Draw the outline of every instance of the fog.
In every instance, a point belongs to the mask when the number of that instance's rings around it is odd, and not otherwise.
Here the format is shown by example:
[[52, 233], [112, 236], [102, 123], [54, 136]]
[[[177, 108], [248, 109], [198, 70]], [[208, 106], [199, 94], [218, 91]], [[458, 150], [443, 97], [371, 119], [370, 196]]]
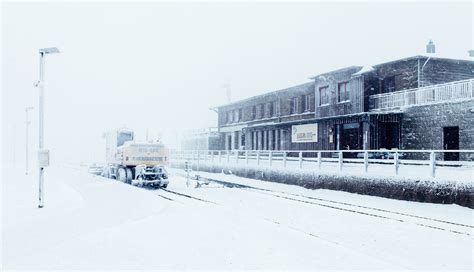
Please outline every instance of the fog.
[[106, 130], [125, 126], [134, 129], [139, 138], [144, 139], [147, 129], [152, 137], [161, 137], [164, 143], [173, 148], [179, 146], [179, 135], [185, 130], [217, 126], [217, 114], [208, 108], [228, 102], [224, 85], [230, 85], [232, 101], [306, 82], [314, 75], [347, 66], [369, 64], [397, 58], [412, 56], [423, 52], [429, 39], [433, 39], [439, 53], [451, 56], [465, 56], [472, 47], [472, 6], [471, 2], [457, 3], [377, 3], [373, 2], [329, 3], [218, 3], [108, 2], [99, 4], [66, 2], [20, 3], [7, 2], [2, 4], [2, 86], [2, 157], [4, 161], [22, 163], [25, 156], [25, 107], [32, 106], [29, 145], [33, 164], [37, 146], [37, 118], [38, 90], [32, 85], [38, 78], [38, 48], [57, 46], [62, 53], [46, 57], [45, 147], [51, 150], [52, 162], [103, 161], [105, 147], [102, 135]]

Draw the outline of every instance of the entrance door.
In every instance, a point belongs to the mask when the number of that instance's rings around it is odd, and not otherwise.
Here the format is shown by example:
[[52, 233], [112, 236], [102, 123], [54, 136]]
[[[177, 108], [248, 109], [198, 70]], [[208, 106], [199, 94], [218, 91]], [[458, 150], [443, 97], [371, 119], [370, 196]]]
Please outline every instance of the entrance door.
[[380, 122], [379, 125], [380, 130], [379, 131], [379, 137], [380, 137], [379, 141], [380, 145], [379, 148], [391, 149], [394, 148], [399, 148], [399, 123], [391, 122]]
[[227, 145], [226, 149], [228, 150], [232, 150], [232, 137], [233, 136], [229, 135], [227, 137]]
[[[443, 130], [443, 149], [446, 150], [458, 150], [459, 148], [459, 127], [455, 126], [457, 127], [444, 127]], [[449, 152], [445, 153], [444, 154], [444, 160], [449, 161], [458, 161], [459, 159], [459, 152]]]
[[[352, 123], [350, 124], [346, 124], [342, 125], [342, 134], [340, 138], [340, 147], [339, 145], [340, 150], [357, 150], [361, 149], [360, 137], [359, 128], [359, 123]], [[356, 157], [357, 153], [343, 153], [344, 157]]]

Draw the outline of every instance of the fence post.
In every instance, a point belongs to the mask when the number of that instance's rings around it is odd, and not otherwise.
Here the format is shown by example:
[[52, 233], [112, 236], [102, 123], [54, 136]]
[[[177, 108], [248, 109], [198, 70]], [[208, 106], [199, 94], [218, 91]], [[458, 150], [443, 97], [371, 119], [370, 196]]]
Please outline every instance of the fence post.
[[228, 164], [230, 160], [230, 153], [233, 151], [229, 150], [227, 152], [227, 157], [226, 155], [227, 161]]
[[210, 152], [211, 156], [211, 161], [214, 162], [214, 151], [210, 151], [211, 153]]
[[394, 155], [394, 160], [395, 174], [398, 175], [399, 173], [399, 156], [398, 152], [395, 152]]
[[221, 163], [222, 157], [221, 151], [218, 151], [218, 159], [219, 163]]
[[364, 151], [364, 163], [365, 171], [367, 174], [368, 170], [368, 151]]
[[272, 166], [272, 151], [269, 151], [269, 165]]
[[302, 168], [303, 162], [303, 152], [300, 151], [299, 154], [299, 168]]
[[430, 151], [430, 172], [432, 177], [435, 177], [436, 165], [435, 154], [436, 153], [432, 151], [431, 153]]
[[260, 150], [257, 150], [257, 165], [261, 164], [260, 163]]
[[322, 154], [320, 151], [317, 153], [318, 159], [318, 168], [320, 171], [322, 164]]
[[248, 163], [248, 150], [246, 150], [245, 153], [245, 159], [247, 165]]
[[236, 157], [235, 155], [236, 164], [238, 164], [239, 156], [239, 152], [240, 151], [236, 150]]
[[288, 152], [284, 151], [283, 156], [283, 166], [286, 167], [287, 161], [287, 153]]
[[339, 151], [338, 155], [339, 155], [338, 159], [340, 160], [338, 160], [339, 164], [339, 170], [342, 171], [343, 165], [343, 152], [341, 151]]

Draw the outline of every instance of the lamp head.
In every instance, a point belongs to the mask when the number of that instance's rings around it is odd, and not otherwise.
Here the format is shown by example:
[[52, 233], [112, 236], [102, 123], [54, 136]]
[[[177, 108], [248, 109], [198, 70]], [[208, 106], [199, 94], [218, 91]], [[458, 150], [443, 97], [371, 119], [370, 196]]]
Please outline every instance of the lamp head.
[[52, 48], [45, 48], [39, 49], [39, 53], [42, 54], [47, 54], [60, 53], [59, 49], [55, 47], [50, 47]]

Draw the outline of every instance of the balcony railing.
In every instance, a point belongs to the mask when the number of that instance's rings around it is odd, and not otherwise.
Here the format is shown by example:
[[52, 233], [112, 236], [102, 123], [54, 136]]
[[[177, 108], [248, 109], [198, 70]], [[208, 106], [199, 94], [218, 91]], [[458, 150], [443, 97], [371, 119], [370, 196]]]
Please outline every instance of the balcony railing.
[[382, 110], [393, 109], [417, 105], [421, 105], [435, 103], [451, 101], [474, 98], [474, 79], [458, 81], [453, 82], [400, 91], [389, 93], [373, 95], [369, 97], [369, 104], [370, 110]]

